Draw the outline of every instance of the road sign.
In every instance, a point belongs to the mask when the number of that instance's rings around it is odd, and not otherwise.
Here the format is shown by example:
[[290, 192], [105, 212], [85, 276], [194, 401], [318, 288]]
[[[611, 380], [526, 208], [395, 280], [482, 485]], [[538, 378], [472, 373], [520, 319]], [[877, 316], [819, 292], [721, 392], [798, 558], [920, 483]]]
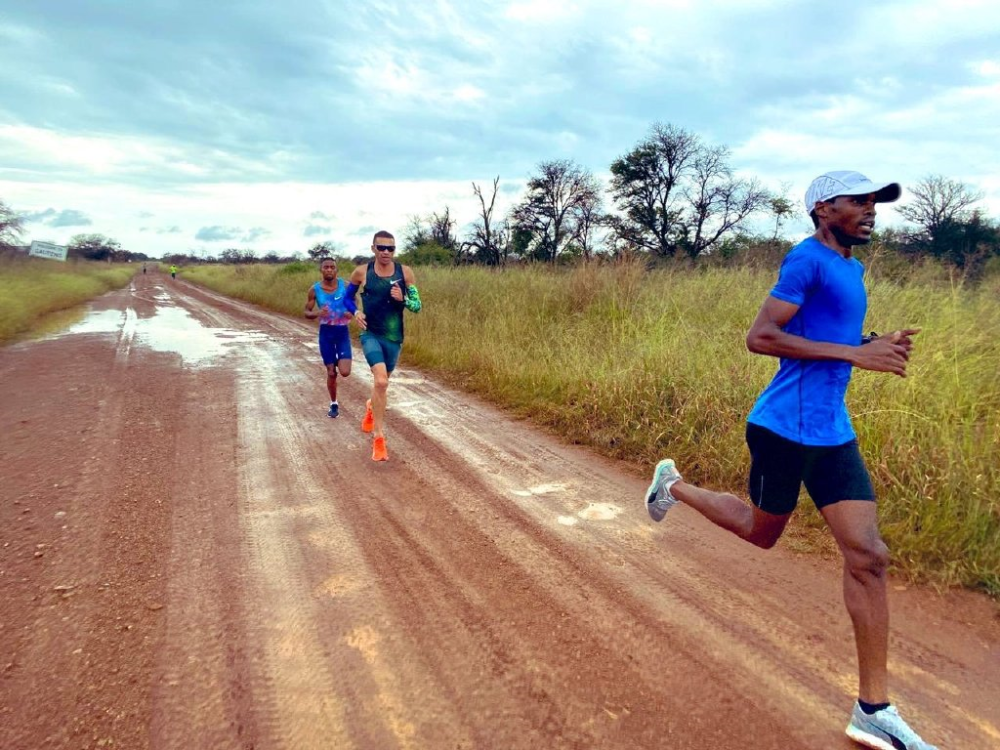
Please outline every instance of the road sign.
[[61, 261], [65, 261], [67, 257], [67, 247], [57, 245], [52, 243], [35, 240], [31, 242], [29, 253], [30, 256], [42, 257]]

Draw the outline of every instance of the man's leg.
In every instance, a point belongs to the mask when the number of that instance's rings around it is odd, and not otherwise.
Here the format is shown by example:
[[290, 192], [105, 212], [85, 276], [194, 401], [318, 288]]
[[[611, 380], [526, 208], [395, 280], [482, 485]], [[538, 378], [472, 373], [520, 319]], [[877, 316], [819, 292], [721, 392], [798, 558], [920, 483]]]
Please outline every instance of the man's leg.
[[801, 447], [763, 428], [748, 423], [747, 430], [747, 442], [751, 456], [750, 479], [750, 494], [752, 502], [748, 504], [733, 494], [715, 492], [697, 487], [679, 479], [670, 486], [669, 496], [692, 507], [712, 522], [756, 546], [766, 549], [773, 547], [783, 532], [796, 505], [801, 486], [802, 468]]
[[867, 703], [876, 704], [888, 702], [887, 665], [889, 618], [886, 577], [886, 572], [889, 560], [888, 548], [881, 539], [877, 526], [876, 505], [873, 501], [846, 500], [822, 507], [821, 512], [840, 548], [844, 561], [843, 589], [845, 603], [853, 624], [859, 665], [859, 698]]
[[745, 502], [733, 494], [716, 492], [700, 488], [679, 480], [671, 486], [670, 493], [675, 499], [693, 508], [715, 524], [735, 534], [741, 538], [759, 547], [766, 549], [773, 547], [782, 533], [792, 513], [778, 514], [771, 514]]
[[389, 375], [385, 363], [372, 364], [373, 386], [371, 399], [374, 422], [374, 437], [384, 437], [383, 424], [387, 401], [387, 392], [389, 381]]
[[331, 402], [337, 402], [337, 379], [338, 373], [336, 364], [326, 364], [327, 374], [327, 383], [328, 391]]

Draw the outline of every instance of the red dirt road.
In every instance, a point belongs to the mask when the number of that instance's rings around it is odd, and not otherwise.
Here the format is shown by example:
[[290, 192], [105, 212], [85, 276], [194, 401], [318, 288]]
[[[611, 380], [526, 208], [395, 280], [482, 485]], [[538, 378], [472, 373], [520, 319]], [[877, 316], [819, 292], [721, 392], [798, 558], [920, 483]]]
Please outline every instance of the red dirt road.
[[[404, 367], [390, 388], [389, 463], [375, 464], [358, 425], [370, 380], [362, 359], [341, 387], [342, 418], [330, 421], [313, 328], [151, 273], [98, 300], [88, 318], [57, 337], [0, 348], [0, 749], [48, 748], [468, 749], [635, 748], [783, 750], [856, 747], [842, 735], [855, 690], [855, 657], [836, 561], [751, 548], [680, 506], [659, 526], [648, 520], [640, 500], [647, 480], [632, 470], [576, 449]], [[996, 750], [1000, 745], [1000, 625], [996, 605], [974, 595], [909, 589], [893, 582], [892, 691], [905, 717], [943, 750]]]

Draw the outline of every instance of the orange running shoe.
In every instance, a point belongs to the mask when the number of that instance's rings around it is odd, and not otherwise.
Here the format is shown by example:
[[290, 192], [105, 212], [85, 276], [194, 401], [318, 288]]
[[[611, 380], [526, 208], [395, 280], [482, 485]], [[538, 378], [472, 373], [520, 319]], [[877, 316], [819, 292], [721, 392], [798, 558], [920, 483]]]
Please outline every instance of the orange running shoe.
[[374, 420], [371, 400], [369, 399], [366, 403], [366, 411], [361, 424], [361, 428], [363, 432], [368, 433], [372, 432], [374, 428]]
[[384, 436], [379, 436], [374, 439], [373, 443], [372, 460], [375, 461], [388, 461], [388, 456], [385, 438]]

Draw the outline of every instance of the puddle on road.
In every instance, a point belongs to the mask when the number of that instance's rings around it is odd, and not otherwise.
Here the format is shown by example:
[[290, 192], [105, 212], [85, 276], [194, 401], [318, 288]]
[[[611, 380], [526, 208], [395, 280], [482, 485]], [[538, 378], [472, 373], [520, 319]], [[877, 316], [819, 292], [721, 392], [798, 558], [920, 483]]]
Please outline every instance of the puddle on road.
[[621, 507], [611, 503], [590, 503], [587, 508], [580, 511], [577, 515], [581, 518], [588, 520], [610, 521], [617, 517], [622, 511]]
[[204, 326], [185, 310], [175, 307], [160, 307], [152, 317], [139, 319], [130, 308], [124, 313], [114, 310], [92, 312], [82, 320], [54, 336], [59, 337], [80, 334], [121, 334], [131, 339], [132, 346], [143, 346], [158, 352], [179, 354], [186, 365], [201, 365], [224, 354], [232, 344], [267, 340], [267, 335], [259, 331], [242, 331]]
[[80, 321], [75, 323], [65, 330], [55, 334], [55, 337], [77, 334], [90, 334], [117, 333], [123, 327], [126, 317], [122, 312], [115, 310], [107, 310], [96, 312], [90, 312]]
[[524, 490], [512, 490], [513, 494], [520, 497], [529, 497], [549, 494], [566, 492], [569, 488], [567, 484], [563, 483], [550, 483], [535, 486]]

